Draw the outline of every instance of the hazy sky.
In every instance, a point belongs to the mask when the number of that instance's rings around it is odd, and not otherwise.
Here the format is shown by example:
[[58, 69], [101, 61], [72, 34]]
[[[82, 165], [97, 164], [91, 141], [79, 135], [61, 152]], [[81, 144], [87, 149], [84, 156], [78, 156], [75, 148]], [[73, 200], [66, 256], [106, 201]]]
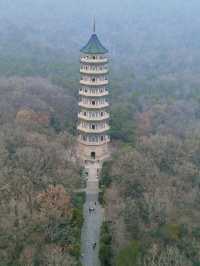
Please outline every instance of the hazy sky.
[[76, 28], [83, 24], [83, 26], [88, 26], [93, 16], [97, 16], [97, 20], [100, 29], [107, 25], [107, 31], [110, 25], [111, 31], [115, 25], [121, 24], [126, 28], [126, 23], [132, 20], [133, 22], [142, 20], [154, 23], [153, 20], [180, 20], [190, 20], [190, 24], [199, 17], [200, 7], [200, 0], [168, 0], [166, 1], [156, 0], [98, 0], [25, 0], [0, 0], [0, 17], [11, 19], [17, 23], [23, 22], [34, 21], [36, 27], [40, 22], [47, 23], [50, 21], [53, 23], [66, 23], [66, 27], [71, 27], [71, 22], [75, 23], [72, 27]]

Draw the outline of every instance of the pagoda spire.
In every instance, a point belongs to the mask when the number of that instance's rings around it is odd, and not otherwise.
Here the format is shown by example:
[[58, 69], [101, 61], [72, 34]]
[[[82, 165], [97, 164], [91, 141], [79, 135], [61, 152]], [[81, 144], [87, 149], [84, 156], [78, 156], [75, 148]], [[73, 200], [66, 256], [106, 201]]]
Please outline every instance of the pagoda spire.
[[97, 32], [96, 31], [96, 20], [94, 16], [93, 21], [93, 33]]

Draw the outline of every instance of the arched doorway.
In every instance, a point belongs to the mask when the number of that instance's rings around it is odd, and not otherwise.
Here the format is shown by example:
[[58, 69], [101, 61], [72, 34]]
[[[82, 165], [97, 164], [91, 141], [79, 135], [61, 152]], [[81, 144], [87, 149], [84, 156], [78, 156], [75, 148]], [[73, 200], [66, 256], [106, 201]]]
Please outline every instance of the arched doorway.
[[95, 160], [96, 156], [96, 153], [95, 152], [91, 152], [91, 158]]

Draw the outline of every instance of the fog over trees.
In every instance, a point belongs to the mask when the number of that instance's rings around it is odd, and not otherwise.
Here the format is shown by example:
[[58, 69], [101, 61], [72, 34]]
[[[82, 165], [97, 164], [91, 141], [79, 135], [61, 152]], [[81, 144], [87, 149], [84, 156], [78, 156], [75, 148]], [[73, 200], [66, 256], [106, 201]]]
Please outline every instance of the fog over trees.
[[199, 50], [200, 42], [199, 25], [200, 21], [199, 14], [200, 4], [198, 0], [193, 0], [189, 1], [183, 0], [171, 0], [164, 2], [156, 0], [142, 0], [138, 1], [132, 0], [125, 0], [122, 2], [118, 0], [100, 1], [83, 0], [70, 1], [58, 0], [60, 1], [44, 0], [29, 1], [21, 0], [12, 1], [0, 0], [0, 32], [1, 36], [0, 41], [1, 58], [7, 55], [13, 55], [17, 61], [18, 56], [23, 56], [24, 60], [31, 57], [33, 63], [40, 63], [45, 64], [47, 60], [53, 61], [55, 57], [66, 63], [78, 62], [78, 53], [80, 48], [88, 39], [92, 29], [92, 20], [95, 15], [97, 23], [97, 31], [103, 42], [109, 48], [112, 59], [112, 67], [115, 68], [129, 67], [130, 75], [135, 75], [136, 79], [147, 78], [154, 81], [166, 79], [172, 82], [180, 81], [185, 78], [188, 84], [198, 80], [200, 54]]
[[198, 11], [200, 8], [200, 4], [198, 0], [178, 0], [162, 2], [158, 0], [125, 0], [122, 2], [118, 0], [109, 0], [95, 1], [87, 0], [65, 1], [41, 0], [31, 1], [19, 0], [13, 1], [1, 0], [0, 4], [1, 34], [4, 33], [5, 37], [1, 39], [1, 47], [5, 40], [6, 34], [9, 38], [9, 29], [14, 42], [15, 35], [17, 39], [13, 45], [20, 44], [30, 44], [36, 47], [40, 45], [44, 48], [61, 49], [68, 55], [75, 54], [91, 32], [93, 16], [96, 16], [97, 24], [97, 30], [114, 58], [122, 57], [132, 64], [136, 68], [143, 66], [150, 70], [153, 68], [157, 71], [158, 64], [162, 59], [162, 65], [170, 65], [167, 71], [172, 72], [184, 64], [186, 71], [192, 64], [194, 68], [193, 60], [197, 62], [199, 55], [199, 24], [200, 20]]

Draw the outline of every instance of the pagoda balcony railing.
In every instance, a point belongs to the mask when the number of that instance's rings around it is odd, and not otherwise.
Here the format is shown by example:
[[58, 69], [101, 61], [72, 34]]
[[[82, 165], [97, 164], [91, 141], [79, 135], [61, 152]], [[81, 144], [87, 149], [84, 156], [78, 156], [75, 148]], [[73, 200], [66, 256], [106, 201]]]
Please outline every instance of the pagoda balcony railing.
[[79, 107], [81, 107], [89, 109], [101, 109], [105, 108], [109, 106], [109, 103], [99, 104], [98, 105], [86, 104], [82, 102], [80, 102], [78, 103]]
[[90, 121], [101, 121], [106, 120], [110, 118], [110, 116], [111, 115], [107, 114], [103, 116], [95, 117], [84, 116], [84, 115], [79, 113], [78, 116], [78, 118], [83, 120]]
[[107, 131], [111, 128], [109, 127], [111, 126], [107, 125], [103, 128], [94, 129], [88, 128], [82, 127], [84, 126], [79, 125], [77, 128], [78, 130], [83, 132], [86, 133], [102, 133]]
[[98, 146], [109, 143], [110, 141], [110, 139], [102, 140], [104, 141], [94, 142], [84, 141], [79, 138], [78, 139], [79, 143], [89, 146], [91, 146], [98, 145]]
[[94, 70], [90, 69], [92, 70], [88, 69], [87, 70], [85, 69], [80, 69], [80, 73], [83, 74], [93, 74], [91, 75], [96, 74], [108, 74], [108, 69], [98, 70]]
[[86, 92], [82, 91], [79, 91], [79, 95], [83, 96], [94, 97], [100, 97], [109, 95], [109, 92], [107, 91], [95, 93]]
[[108, 63], [108, 58], [94, 58], [96, 59], [89, 58], [81, 57], [80, 60], [81, 63], [88, 63], [95, 64]]
[[92, 82], [94, 81], [86, 80], [80, 80], [80, 84], [82, 85], [95, 86], [102, 86], [100, 85], [105, 86], [103, 85], [108, 85], [108, 80], [96, 81]]

